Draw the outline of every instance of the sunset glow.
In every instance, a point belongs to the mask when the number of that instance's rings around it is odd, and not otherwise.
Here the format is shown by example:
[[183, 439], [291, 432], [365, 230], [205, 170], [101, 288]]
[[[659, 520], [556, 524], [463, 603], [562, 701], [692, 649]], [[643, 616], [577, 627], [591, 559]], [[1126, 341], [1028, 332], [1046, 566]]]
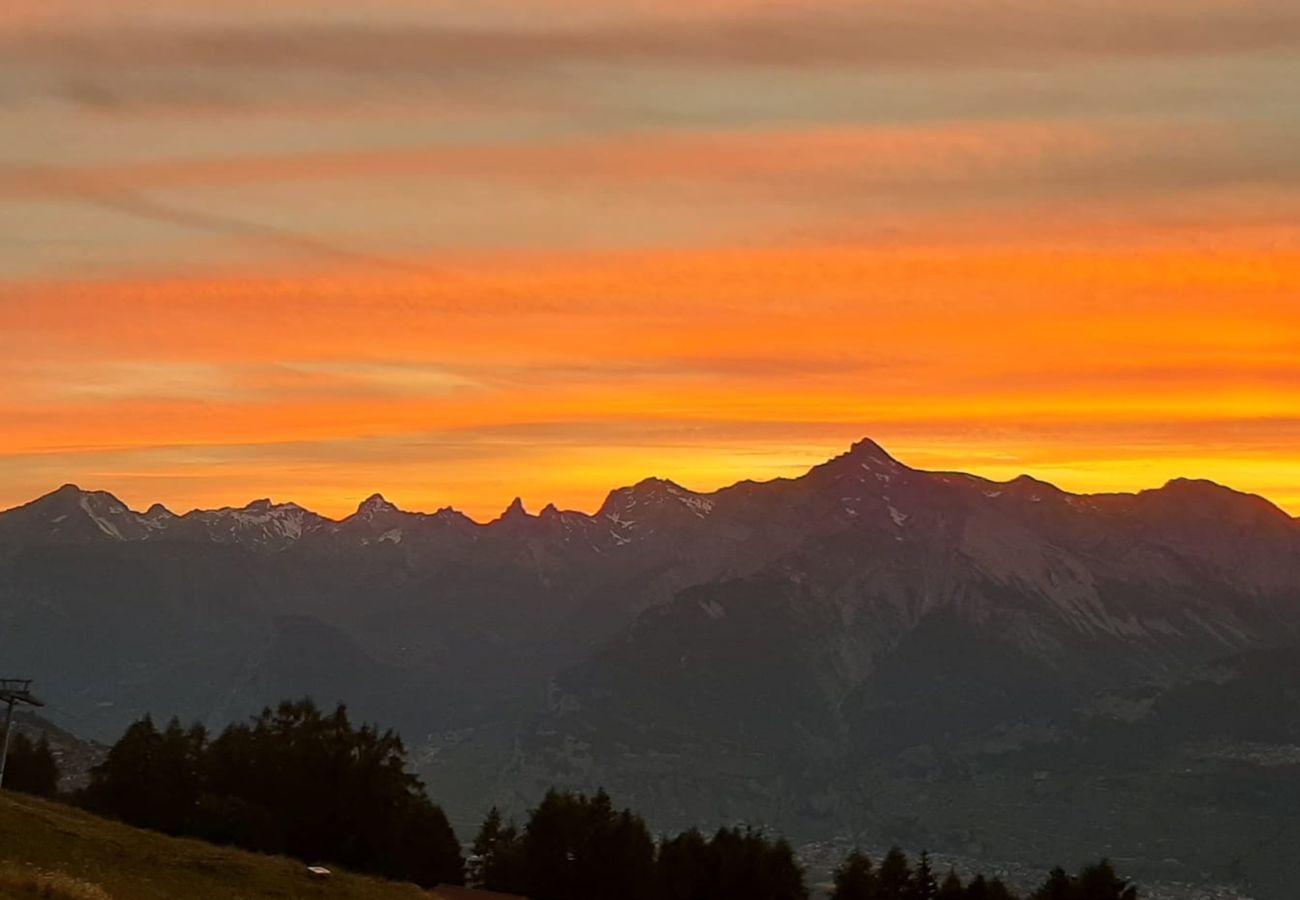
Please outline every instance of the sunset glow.
[[696, 489], [798, 473], [868, 435], [910, 465], [1010, 478], [1024, 471], [1076, 491], [1139, 490], [1178, 476], [1210, 478], [1300, 510], [1300, 15], [1285, 3], [1099, 3], [1073, 20], [1040, 5], [999, 1], [972, 33], [953, 25], [950, 3], [825, 4], [787, 21], [755, 2], [694, 3], [691, 15], [657, 13], [658, 4], [545, 0], [521, 20], [508, 4], [381, 2], [364, 24], [343, 3], [114, 3], [67, 2], [0, 17], [4, 148], [0, 188], [0, 508], [22, 503], [67, 481], [180, 511], [271, 496], [341, 517], [374, 490], [412, 510], [451, 505], [487, 520], [520, 493], [527, 505], [595, 509], [608, 489], [657, 474]]

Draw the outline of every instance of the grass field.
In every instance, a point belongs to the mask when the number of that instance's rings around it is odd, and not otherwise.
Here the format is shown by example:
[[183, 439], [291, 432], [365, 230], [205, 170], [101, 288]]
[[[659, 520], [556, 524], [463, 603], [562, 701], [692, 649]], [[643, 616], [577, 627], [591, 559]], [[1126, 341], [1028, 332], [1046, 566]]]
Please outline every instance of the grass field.
[[8, 792], [0, 793], [0, 900], [249, 900], [265, 898], [299, 898], [389, 900], [415, 900], [428, 896], [415, 887], [335, 871], [326, 881], [311, 880], [301, 862], [217, 847], [197, 841], [173, 838], [92, 816], [77, 809]]

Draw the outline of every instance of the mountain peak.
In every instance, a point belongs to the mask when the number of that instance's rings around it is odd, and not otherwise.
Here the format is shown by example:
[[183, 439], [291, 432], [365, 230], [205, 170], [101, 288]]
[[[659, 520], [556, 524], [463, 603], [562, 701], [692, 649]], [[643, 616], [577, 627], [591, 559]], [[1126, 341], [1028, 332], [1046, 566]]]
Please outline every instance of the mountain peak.
[[669, 479], [652, 476], [643, 479], [635, 484], [632, 489], [635, 493], [657, 493], [665, 491], [672, 492], [684, 492], [686, 489]]
[[57, 501], [74, 502], [79, 498], [90, 496], [90, 492], [86, 491], [74, 483], [66, 483], [58, 488], [40, 496], [23, 506], [35, 506]]
[[859, 460], [865, 460], [869, 459], [893, 463], [897, 462], [880, 444], [870, 438], [864, 437], [851, 445], [846, 455], [851, 458]]
[[809, 474], [819, 478], [830, 478], [837, 481], [845, 478], [856, 481], [865, 481], [875, 477], [885, 482], [906, 468], [874, 441], [868, 438], [864, 438], [852, 444], [848, 450], [822, 463], [813, 466]]
[[1288, 513], [1266, 498], [1257, 495], [1236, 490], [1208, 479], [1180, 478], [1170, 479], [1162, 488], [1140, 492], [1137, 497], [1148, 502], [1176, 503], [1188, 510], [1212, 516], [1223, 516], [1231, 512], [1248, 516], [1258, 514], [1271, 518], [1291, 519]]
[[272, 505], [272, 501], [268, 498], [259, 498], [248, 503], [244, 508], [245, 510], [258, 511], [265, 511], [271, 509]]
[[357, 509], [357, 514], [366, 514], [373, 515], [377, 513], [394, 512], [400, 511], [395, 505], [388, 501], [379, 493], [374, 493], [360, 503]]
[[105, 491], [92, 491], [86, 490], [73, 483], [67, 483], [25, 505], [30, 506], [44, 505], [51, 502], [60, 504], [90, 502], [116, 510], [125, 511], [126, 507], [115, 495]]
[[530, 518], [520, 497], [516, 496], [511, 502], [502, 514], [497, 521], [512, 521]]

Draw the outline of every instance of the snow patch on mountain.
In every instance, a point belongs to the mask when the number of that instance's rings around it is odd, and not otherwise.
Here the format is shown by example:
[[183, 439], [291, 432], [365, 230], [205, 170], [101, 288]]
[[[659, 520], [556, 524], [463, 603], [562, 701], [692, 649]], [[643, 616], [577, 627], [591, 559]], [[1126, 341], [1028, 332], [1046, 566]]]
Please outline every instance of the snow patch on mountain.
[[[79, 498], [79, 504], [86, 514], [97, 527], [107, 535], [119, 541], [126, 540], [117, 526], [107, 518], [97, 513], [93, 506], [91, 496], [84, 495]], [[119, 513], [125, 510], [121, 507], [112, 504], [106, 511], [111, 513], [115, 510]]]

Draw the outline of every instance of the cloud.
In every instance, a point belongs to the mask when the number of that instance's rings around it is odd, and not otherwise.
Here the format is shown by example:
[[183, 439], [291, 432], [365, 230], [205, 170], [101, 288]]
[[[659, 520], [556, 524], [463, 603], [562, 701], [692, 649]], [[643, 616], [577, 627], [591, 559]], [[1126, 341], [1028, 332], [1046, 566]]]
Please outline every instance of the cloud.
[[827, 1], [790, 8], [755, 2], [702, 4], [693, 15], [664, 15], [652, 4], [545, 3], [522, 16], [516, 6], [491, 8], [471, 17], [455, 4], [391, 4], [383, 14], [362, 22], [343, 5], [292, 4], [288, 17], [251, 7], [186, 2], [174, 15], [151, 16], [146, 8], [128, 6], [109, 19], [68, 11], [0, 28], [0, 60], [9, 82], [0, 97], [54, 96], [106, 112], [146, 104], [198, 107], [259, 106], [273, 99], [346, 103], [378, 95], [475, 96], [485, 103], [521, 95], [549, 105], [560, 96], [596, 90], [611, 69], [644, 73], [719, 70], [799, 72], [840, 68], [861, 72], [906, 70], [924, 72], [1049, 68], [1109, 61], [1282, 54], [1300, 47], [1300, 9], [1284, 0], [1229, 3], [1222, 0], [1150, 0], [1141, 4], [1108, 0], [1065, 7], [1022, 0], [919, 0], [852, 4]]
[[792, 474], [866, 433], [922, 464], [1003, 473], [1018, 465], [1087, 487], [1158, 484], [1159, 458], [1257, 490], [1295, 481], [1299, 130], [1295, 126], [1300, 7], [1282, 0], [1108, 0], [1065, 6], [1022, 0], [775, 4], [755, 0], [466, 2], [423, 0], [259, 2], [53, 0], [0, 16], [0, 99], [10, 138], [0, 182], [0, 237], [24, 248], [6, 260], [25, 279], [0, 283], [0, 415], [7, 424], [0, 494], [17, 502], [70, 477], [186, 506], [270, 493], [341, 510], [375, 489], [491, 513], [522, 488], [531, 501], [591, 507], [607, 488], [654, 472], [703, 488], [760, 473]]
[[273, 246], [297, 255], [320, 257], [375, 268], [412, 272], [430, 272], [427, 267], [373, 253], [365, 253], [311, 234], [257, 222], [244, 218], [185, 208], [146, 197], [117, 181], [105, 181], [102, 176], [29, 164], [0, 166], [0, 197], [3, 197], [3, 184], [7, 181], [21, 198], [42, 197], [75, 202], [145, 220]]
[[543, 27], [513, 28], [503, 23], [465, 27], [413, 19], [398, 26], [366, 26], [340, 20], [277, 26], [271, 23], [240, 28], [221, 24], [80, 30], [72, 22], [45, 29], [23, 29], [7, 42], [12, 58], [80, 65], [173, 65], [271, 70], [302, 69], [399, 74], [509, 73], [559, 66], [647, 61], [678, 65], [804, 66], [992, 66], [1064, 62], [1079, 59], [1284, 50], [1300, 43], [1300, 10], [1282, 0], [1121, 3], [1115, 0], [1065, 8], [1020, 0], [996, 0], [975, 5], [954, 0], [845, 5], [832, 3], [781, 12], [766, 4], [745, 5], [688, 21], [633, 17], [605, 24], [569, 26], [561, 10]]
[[495, 184], [503, 197], [519, 186], [556, 193], [601, 190], [623, 194], [636, 189], [665, 202], [669, 197], [753, 199], [805, 206], [829, 219], [857, 207], [888, 200], [899, 215], [930, 205], [949, 207], [963, 201], [996, 208], [1012, 200], [1036, 203], [1073, 197], [1093, 202], [1106, 198], [1130, 207], [1142, 197], [1172, 195], [1176, 192], [1255, 185], [1291, 188], [1300, 182], [1300, 133], [1283, 123], [1135, 122], [1119, 118], [1068, 122], [989, 121], [619, 135], [518, 145], [510, 143], [187, 159], [59, 167], [11, 166], [0, 168], [0, 200], [69, 199], [152, 220], [276, 245], [293, 252], [418, 271], [417, 265], [375, 253], [360, 253], [334, 240], [231, 216], [187, 210], [181, 202], [164, 203], [147, 196], [150, 192], [221, 188], [227, 197], [264, 185], [300, 185], [308, 191], [343, 182], [404, 182], [431, 193], [438, 184]]

